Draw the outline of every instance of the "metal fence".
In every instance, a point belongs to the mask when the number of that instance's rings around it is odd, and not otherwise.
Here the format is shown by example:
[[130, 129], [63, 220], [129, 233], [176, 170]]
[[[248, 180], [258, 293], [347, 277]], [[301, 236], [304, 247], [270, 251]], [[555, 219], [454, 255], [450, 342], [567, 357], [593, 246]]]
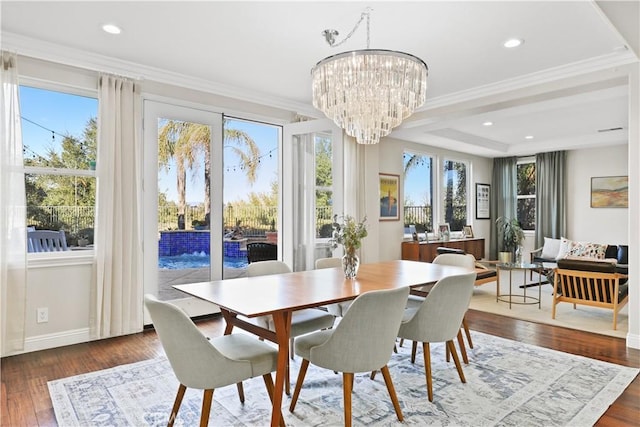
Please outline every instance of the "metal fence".
[[[27, 212], [28, 220], [28, 225], [33, 225], [39, 228], [48, 228], [63, 229], [73, 235], [94, 227], [94, 208], [82, 206], [40, 206], [29, 208]], [[278, 231], [277, 219], [278, 215], [278, 207], [236, 206], [229, 204], [223, 208], [223, 224], [225, 230], [231, 231], [238, 225], [245, 236], [264, 236], [266, 231]], [[423, 227], [429, 232], [433, 231], [432, 206], [404, 206], [404, 226], [415, 225]], [[167, 230], [178, 230], [178, 207], [165, 205], [158, 208], [158, 231]], [[331, 206], [316, 208], [317, 237], [331, 237], [331, 225], [333, 221], [333, 211]], [[184, 228], [188, 230], [199, 228], [207, 228], [204, 207], [200, 206], [188, 206], [185, 213]], [[454, 217], [463, 213], [467, 207], [456, 207]]]
[[[48, 229], [63, 229], [70, 235], [76, 235], [85, 230], [92, 230], [94, 226], [94, 219], [95, 211], [93, 207], [73, 206], [38, 206], [29, 208], [27, 212], [28, 225]], [[278, 231], [278, 207], [234, 206], [230, 204], [223, 208], [223, 226], [226, 231], [231, 231], [239, 226], [245, 236], [265, 236], [266, 231]], [[158, 208], [158, 231], [171, 230], [178, 230], [178, 207], [165, 205]], [[184, 229], [189, 230], [201, 228], [208, 228], [204, 207], [200, 206], [187, 206], [184, 217]], [[322, 231], [323, 237], [330, 237], [330, 226], [332, 222], [332, 207], [322, 207], [317, 209], [318, 235]]]
[[431, 206], [404, 206], [404, 226], [415, 225], [418, 232], [432, 232], [433, 230], [432, 218], [433, 218]]
[[93, 206], [41, 206], [33, 207], [29, 206], [27, 209], [27, 225], [39, 228], [56, 229], [61, 229], [73, 235], [77, 234], [85, 230], [92, 230], [94, 227], [94, 217], [95, 211]]

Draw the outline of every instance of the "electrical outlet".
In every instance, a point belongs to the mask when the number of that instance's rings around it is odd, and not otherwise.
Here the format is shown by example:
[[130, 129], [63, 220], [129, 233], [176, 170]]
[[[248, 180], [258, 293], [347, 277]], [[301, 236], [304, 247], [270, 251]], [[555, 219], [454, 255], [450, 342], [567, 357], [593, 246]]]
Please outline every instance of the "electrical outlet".
[[48, 322], [48, 310], [47, 306], [42, 308], [37, 308], [37, 323], [44, 323]]

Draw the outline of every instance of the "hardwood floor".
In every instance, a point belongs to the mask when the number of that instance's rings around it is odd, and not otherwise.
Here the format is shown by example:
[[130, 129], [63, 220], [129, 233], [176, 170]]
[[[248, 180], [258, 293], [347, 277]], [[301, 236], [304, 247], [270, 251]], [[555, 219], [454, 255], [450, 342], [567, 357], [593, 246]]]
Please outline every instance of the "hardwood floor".
[[[164, 353], [153, 329], [138, 334], [13, 356], [1, 359], [1, 390], [0, 425], [5, 426], [57, 426], [47, 387], [47, 381], [157, 357]], [[510, 339], [631, 367], [640, 367], [640, 350], [626, 348], [624, 340], [546, 325], [528, 322], [471, 310], [466, 315], [470, 329]], [[640, 375], [634, 381], [598, 421], [597, 426], [640, 425]], [[224, 324], [220, 316], [212, 319], [200, 320], [198, 324], [208, 336], [222, 335]]]

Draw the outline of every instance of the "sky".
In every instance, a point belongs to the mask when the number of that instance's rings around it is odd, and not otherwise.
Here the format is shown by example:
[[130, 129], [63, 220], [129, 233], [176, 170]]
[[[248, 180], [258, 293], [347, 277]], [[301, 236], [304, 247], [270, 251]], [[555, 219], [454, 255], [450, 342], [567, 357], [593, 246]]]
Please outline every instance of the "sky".
[[[405, 200], [409, 198], [414, 205], [422, 205], [429, 196], [430, 187], [428, 184], [427, 178], [430, 172], [429, 169], [428, 164], [425, 160], [424, 164], [419, 164], [408, 172], [404, 178], [404, 184], [403, 188], [404, 192], [402, 196]], [[405, 157], [405, 164], [408, 159], [409, 158]], [[411, 155], [407, 151], [406, 155]]]
[[[63, 135], [69, 134], [80, 138], [89, 119], [97, 116], [98, 103], [97, 99], [60, 93], [21, 86], [19, 95], [22, 120], [22, 129], [23, 143], [27, 157], [31, 157], [34, 153], [44, 156], [47, 149], [53, 147], [60, 153], [60, 145], [63, 139]], [[24, 119], [29, 120], [38, 124], [32, 123]], [[51, 131], [56, 132], [54, 136]]]
[[[97, 99], [20, 86], [20, 102], [22, 121], [23, 144], [28, 157], [37, 154], [44, 156], [49, 148], [53, 148], [60, 152], [60, 146], [64, 135], [70, 134], [80, 138], [89, 119], [97, 116], [98, 104]], [[271, 192], [271, 182], [277, 178], [278, 154], [278, 127], [252, 122], [229, 119], [229, 124], [235, 128], [247, 132], [260, 148], [261, 156], [257, 179], [254, 184], [250, 184], [239, 167], [240, 163], [239, 158], [228, 148], [224, 148], [224, 192], [225, 202], [233, 202], [241, 199], [250, 192]], [[187, 202], [194, 204], [203, 201], [204, 184], [202, 166], [198, 175], [194, 177], [189, 172], [187, 178]], [[175, 166], [170, 173], [159, 173], [159, 190], [167, 193], [169, 200], [177, 200]]]

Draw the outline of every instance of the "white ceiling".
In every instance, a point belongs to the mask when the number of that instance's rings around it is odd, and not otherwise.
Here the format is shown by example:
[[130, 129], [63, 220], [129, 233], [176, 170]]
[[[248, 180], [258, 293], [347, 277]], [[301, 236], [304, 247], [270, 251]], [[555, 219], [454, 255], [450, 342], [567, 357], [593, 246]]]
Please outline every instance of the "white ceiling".
[[[371, 48], [400, 50], [420, 57], [429, 65], [428, 102], [393, 133], [392, 137], [490, 157], [532, 154], [536, 152], [627, 143], [628, 116], [626, 66], [637, 61], [640, 42], [640, 1], [596, 1], [539, 1], [307, 2], [238, 1], [180, 2], [59, 2], [1, 1], [2, 47], [22, 54], [152, 80], [165, 81], [290, 110], [306, 116], [321, 117], [311, 105], [310, 70], [321, 58], [343, 51], [366, 48], [366, 32], [363, 25], [350, 40], [338, 48], [331, 48], [320, 34], [326, 28], [339, 30], [338, 41], [350, 32], [366, 7], [371, 6]], [[115, 23], [124, 30], [119, 36], [108, 35], [100, 29], [103, 23]], [[523, 38], [525, 43], [515, 51], [504, 48], [501, 43], [512, 37]], [[602, 133], [598, 130], [620, 127], [624, 129]], [[482, 126], [484, 121], [493, 121], [493, 127]]]

